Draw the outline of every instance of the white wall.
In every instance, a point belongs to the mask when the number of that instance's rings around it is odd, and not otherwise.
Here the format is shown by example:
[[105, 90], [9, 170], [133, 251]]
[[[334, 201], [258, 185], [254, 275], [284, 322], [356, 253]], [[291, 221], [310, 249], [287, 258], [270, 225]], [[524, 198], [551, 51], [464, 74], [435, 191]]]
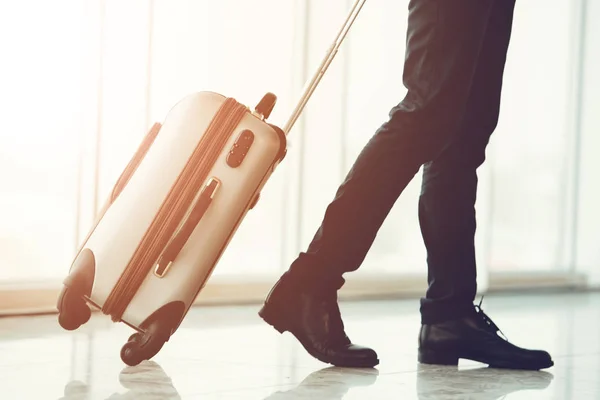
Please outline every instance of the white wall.
[[586, 0], [586, 13], [583, 72], [581, 106], [581, 131], [579, 200], [576, 269], [589, 275], [590, 281], [593, 285], [600, 286], [600, 45], [600, 26], [596, 23], [600, 17], [600, 2], [593, 0]]
[[[4, 193], [0, 201], [0, 281], [61, 279], [68, 269], [76, 235], [77, 198], [81, 200], [79, 236], [84, 236], [91, 222], [96, 131], [101, 132], [99, 198], [101, 204], [151, 122], [162, 119], [176, 100], [193, 90], [214, 90], [233, 96], [251, 106], [268, 90], [280, 96], [271, 121], [283, 124], [301, 87], [320, 60], [350, 5], [350, 0], [254, 0], [250, 2], [234, 0], [105, 1], [105, 35], [101, 41], [100, 1], [64, 1], [53, 7], [39, 8], [47, 18], [28, 18], [28, 10], [17, 2], [0, 3], [0, 37], [6, 59], [15, 61], [0, 73], [0, 104], [6, 112], [0, 136], [0, 180]], [[480, 171], [478, 250], [480, 278], [484, 281], [488, 271], [536, 272], [567, 272], [571, 255], [573, 148], [574, 139], [573, 70], [576, 59], [578, 3], [567, 0], [530, 0], [517, 2], [515, 25], [507, 66], [500, 123], [488, 152], [488, 162]], [[369, 0], [349, 37], [291, 137], [290, 154], [239, 231], [215, 274], [274, 279], [309, 242], [338, 186], [360, 149], [406, 93], [402, 83], [408, 1]], [[591, 273], [595, 282], [600, 283], [600, 193], [596, 152], [600, 147], [600, 79], [597, 72], [600, 65], [600, 28], [591, 22], [600, 17], [600, 6], [596, 0], [588, 0], [581, 126], [582, 136], [576, 271]], [[417, 221], [417, 200], [421, 178], [419, 174], [406, 190], [382, 228], [360, 274], [425, 274], [425, 254]], [[77, 194], [79, 147], [82, 151], [81, 192]], [[150, 4], [156, 4], [150, 21]]]

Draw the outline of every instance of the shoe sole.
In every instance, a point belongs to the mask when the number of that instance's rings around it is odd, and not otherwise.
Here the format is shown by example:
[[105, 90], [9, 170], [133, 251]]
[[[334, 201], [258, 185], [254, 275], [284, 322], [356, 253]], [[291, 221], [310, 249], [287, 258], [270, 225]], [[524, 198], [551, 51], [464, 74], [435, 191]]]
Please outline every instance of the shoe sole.
[[268, 324], [281, 334], [287, 331], [293, 335], [300, 343], [303, 347], [311, 356], [324, 363], [339, 367], [356, 368], [372, 368], [379, 364], [379, 359], [369, 359], [362, 362], [342, 362], [338, 359], [334, 357], [327, 357], [319, 353], [312, 351], [310, 347], [306, 345], [303, 339], [287, 326], [286, 322], [280, 319], [267, 311], [264, 306], [257, 314]]
[[545, 363], [519, 364], [512, 363], [507, 361], [503, 362], [490, 363], [481, 357], [473, 357], [448, 353], [443, 353], [425, 349], [419, 349], [418, 354], [418, 361], [423, 364], [456, 366], [461, 358], [486, 364], [491, 368], [525, 370], [539, 370], [549, 368], [555, 365], [552, 359]]

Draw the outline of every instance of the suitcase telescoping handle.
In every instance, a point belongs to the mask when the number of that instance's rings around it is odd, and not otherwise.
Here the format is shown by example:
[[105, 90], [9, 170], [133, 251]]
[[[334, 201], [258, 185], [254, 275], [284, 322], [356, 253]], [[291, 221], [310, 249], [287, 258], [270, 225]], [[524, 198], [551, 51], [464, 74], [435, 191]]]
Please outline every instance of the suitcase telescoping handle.
[[211, 204], [216, 192], [220, 185], [220, 180], [211, 177], [201, 190], [200, 194], [197, 199], [183, 224], [167, 245], [157, 262], [154, 270], [154, 274], [159, 277], [163, 277], [169, 269], [172, 263], [176, 258], [194, 230], [208, 209]]
[[342, 27], [338, 32], [332, 45], [329, 47], [325, 56], [312, 78], [308, 81], [294, 110], [291, 116], [285, 125], [283, 130], [286, 135], [290, 132], [292, 128], [304, 109], [306, 105], [337, 53], [342, 43], [367, 0], [356, 0], [353, 5]]

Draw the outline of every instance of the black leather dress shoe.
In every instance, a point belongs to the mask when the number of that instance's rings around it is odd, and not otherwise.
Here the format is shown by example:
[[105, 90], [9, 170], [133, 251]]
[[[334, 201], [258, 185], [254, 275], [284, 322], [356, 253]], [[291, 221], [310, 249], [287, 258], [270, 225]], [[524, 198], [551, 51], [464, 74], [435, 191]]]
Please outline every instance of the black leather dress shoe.
[[460, 358], [467, 359], [487, 364], [493, 368], [536, 370], [552, 367], [554, 364], [549, 354], [544, 351], [523, 349], [512, 344], [498, 335], [499, 329], [487, 315], [481, 310], [480, 306], [475, 306], [473, 313], [461, 319], [428, 325], [422, 325], [419, 337], [419, 362], [426, 364], [457, 365]]
[[265, 321], [281, 333], [287, 331], [295, 336], [310, 355], [323, 362], [341, 367], [360, 367], [371, 368], [379, 363], [378, 357], [375, 351], [369, 348], [353, 344], [345, 333], [337, 301], [336, 292], [324, 294], [318, 294], [303, 292], [293, 289], [287, 284], [280, 280], [273, 288], [259, 314]]

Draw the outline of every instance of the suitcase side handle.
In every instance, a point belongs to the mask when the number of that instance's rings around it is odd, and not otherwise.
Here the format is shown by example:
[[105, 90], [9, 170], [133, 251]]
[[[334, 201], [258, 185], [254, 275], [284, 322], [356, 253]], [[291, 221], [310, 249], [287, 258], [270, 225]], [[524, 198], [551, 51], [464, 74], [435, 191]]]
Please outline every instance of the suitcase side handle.
[[198, 224], [204, 216], [210, 205], [221, 183], [217, 178], [211, 177], [203, 187], [196, 201], [189, 212], [183, 223], [165, 248], [158, 260], [154, 269], [154, 275], [160, 278], [164, 277], [186, 243]]
[[118, 179], [114, 187], [110, 197], [110, 203], [114, 202], [127, 184], [137, 169], [155, 140], [162, 126], [160, 123], [155, 123], [151, 128], [143, 139], [138, 148]]
[[156, 122], [151, 128], [143, 139], [135, 153], [119, 177], [103, 206], [96, 214], [94, 223], [92, 227], [88, 232], [86, 237], [79, 245], [76, 256], [81, 252], [102, 218], [112, 204], [120, 194], [125, 187], [154, 142], [163, 124]]

